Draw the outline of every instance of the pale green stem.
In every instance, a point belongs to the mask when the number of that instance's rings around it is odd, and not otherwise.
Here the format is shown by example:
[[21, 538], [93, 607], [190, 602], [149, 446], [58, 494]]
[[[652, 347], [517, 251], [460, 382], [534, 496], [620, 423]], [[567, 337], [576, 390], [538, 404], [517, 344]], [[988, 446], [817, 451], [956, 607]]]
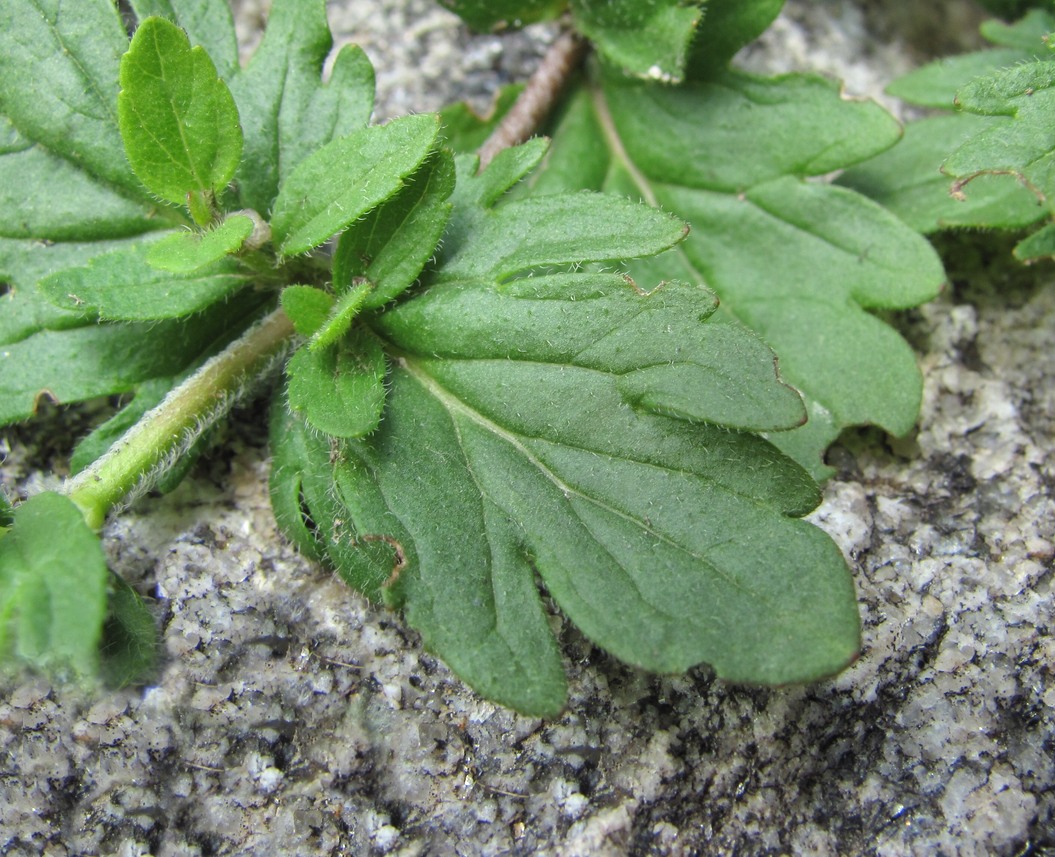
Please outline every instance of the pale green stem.
[[82, 511], [88, 524], [96, 529], [101, 528], [109, 511], [143, 483], [159, 476], [210, 426], [227, 413], [241, 395], [282, 356], [294, 333], [293, 325], [280, 307], [260, 321], [170, 392], [158, 406], [144, 415], [106, 454], [66, 483], [64, 491]]

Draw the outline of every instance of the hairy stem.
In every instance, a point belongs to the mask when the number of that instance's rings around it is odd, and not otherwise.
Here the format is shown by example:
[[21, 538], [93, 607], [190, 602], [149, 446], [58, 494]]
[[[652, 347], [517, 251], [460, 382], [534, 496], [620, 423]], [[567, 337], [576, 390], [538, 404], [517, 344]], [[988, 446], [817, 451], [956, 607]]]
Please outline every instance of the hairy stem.
[[211, 358], [196, 372], [171, 391], [157, 407], [147, 413], [102, 457], [66, 483], [64, 491], [81, 509], [88, 524], [97, 529], [101, 527], [109, 511], [135, 489], [149, 486], [208, 428], [228, 412], [235, 403], [285, 352], [294, 332], [292, 324], [282, 309], [278, 308], [248, 330], [223, 351]]
[[534, 134], [552, 109], [572, 72], [576, 69], [585, 51], [586, 43], [577, 32], [570, 30], [561, 34], [551, 46], [519, 97], [494, 131], [479, 149], [480, 169], [484, 169], [500, 151], [523, 142]]

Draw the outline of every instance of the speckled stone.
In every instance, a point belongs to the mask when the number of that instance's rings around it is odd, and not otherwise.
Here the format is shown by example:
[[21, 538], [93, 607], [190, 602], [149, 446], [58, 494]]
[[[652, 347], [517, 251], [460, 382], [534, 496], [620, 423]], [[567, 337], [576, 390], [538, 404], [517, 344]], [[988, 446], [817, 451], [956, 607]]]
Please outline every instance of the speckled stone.
[[[615, 663], [556, 617], [573, 693], [566, 714], [553, 722], [521, 717], [474, 697], [392, 614], [373, 608], [324, 571], [300, 558], [277, 534], [266, 494], [267, 466], [260, 409], [241, 410], [222, 449], [171, 496], [146, 501], [108, 526], [106, 546], [113, 567], [152, 601], [161, 629], [165, 668], [154, 688], [95, 697], [33, 679], [0, 695], [0, 853], [15, 855], [499, 855], [745, 854], [1007, 855], [1055, 849], [1055, 644], [1051, 633], [1055, 544], [1055, 271], [1008, 264], [1006, 246], [985, 255], [973, 240], [943, 242], [953, 284], [938, 301], [892, 320], [916, 347], [926, 380], [920, 430], [911, 440], [892, 441], [873, 431], [849, 435], [831, 457], [839, 470], [813, 519], [837, 539], [853, 566], [864, 622], [864, 650], [851, 670], [820, 685], [773, 690], [728, 686], [701, 669], [673, 678], [645, 675]], [[530, 69], [552, 31], [539, 27], [512, 43], [467, 35], [453, 18], [423, 0], [348, 0], [331, 6], [339, 39], [361, 42], [378, 68], [379, 117], [435, 108], [458, 94], [484, 101], [497, 85]], [[949, 4], [949, 15], [919, 3], [908, 27], [904, 3], [799, 0], [743, 60], [755, 69], [816, 69], [842, 77], [851, 95], [874, 95], [919, 54], [901, 40], [904, 33], [929, 33], [944, 15], [943, 38], [966, 38], [966, 4]], [[8, 490], [37, 490], [91, 420], [78, 411], [50, 414], [35, 428], [7, 431], [0, 441], [0, 473]], [[259, 28], [260, 3], [245, 1], [238, 17], [246, 44]]]

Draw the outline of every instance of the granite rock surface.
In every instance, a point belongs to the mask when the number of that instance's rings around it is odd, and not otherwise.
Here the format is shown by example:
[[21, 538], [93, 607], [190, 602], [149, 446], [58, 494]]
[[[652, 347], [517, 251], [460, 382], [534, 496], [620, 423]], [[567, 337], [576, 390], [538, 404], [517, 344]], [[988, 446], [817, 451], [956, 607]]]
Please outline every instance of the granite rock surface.
[[[906, 442], [867, 432], [850, 436], [831, 454], [838, 471], [813, 519], [839, 542], [854, 571], [864, 623], [861, 660], [836, 679], [811, 687], [765, 690], [725, 685], [701, 668], [679, 678], [644, 675], [609, 659], [565, 625], [560, 632], [573, 692], [566, 714], [552, 722], [522, 717], [474, 697], [393, 615], [370, 605], [292, 550], [276, 531], [266, 492], [267, 464], [260, 409], [238, 412], [225, 446], [171, 496], [147, 500], [106, 528], [111, 565], [154, 604], [162, 633], [165, 669], [151, 688], [93, 697], [35, 679], [7, 687], [0, 697], [0, 853], [13, 855], [546, 854], [558, 855], [797, 854], [1051, 854], [1055, 849], [1055, 639], [1052, 634], [1055, 522], [1055, 271], [1012, 267], [1005, 251], [984, 256], [972, 242], [947, 241], [952, 283], [940, 300], [894, 320], [917, 350], [926, 382], [919, 432]], [[454, 18], [424, 0], [350, 0], [330, 4], [334, 31], [363, 45], [377, 66], [381, 117], [428, 110], [465, 95], [482, 106], [498, 84], [525, 76], [553, 33], [543, 26], [510, 41], [467, 35]], [[940, 28], [926, 9], [907, 16], [904, 3], [792, 2], [771, 32], [742, 59], [753, 68], [814, 68], [843, 78], [851, 95], [873, 95], [926, 51], [935, 39], [969, 40], [973, 12], [952, 2]], [[59, 412], [0, 436], [0, 475], [7, 490], [25, 493], [45, 486], [90, 414]], [[239, 3], [240, 36], [251, 46], [266, 3]]]

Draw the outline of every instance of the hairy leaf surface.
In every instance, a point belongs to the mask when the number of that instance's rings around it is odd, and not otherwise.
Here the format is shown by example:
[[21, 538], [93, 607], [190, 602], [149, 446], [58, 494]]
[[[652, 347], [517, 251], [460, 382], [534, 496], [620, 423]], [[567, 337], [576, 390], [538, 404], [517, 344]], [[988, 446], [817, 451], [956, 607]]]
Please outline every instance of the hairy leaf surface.
[[693, 229], [676, 251], [631, 267], [635, 277], [703, 282], [720, 296], [725, 316], [758, 332], [779, 355], [781, 375], [804, 394], [811, 419], [800, 429], [770, 438], [818, 476], [829, 473], [820, 460], [825, 449], [845, 426], [873, 423], [897, 435], [909, 431], [917, 418], [922, 383], [913, 353], [898, 334], [867, 311], [912, 306], [935, 296], [943, 280], [941, 264], [928, 244], [891, 214], [859, 194], [810, 179], [848, 166], [894, 144], [901, 132], [892, 118], [874, 104], [841, 99], [836, 83], [802, 75], [765, 79], [732, 73], [675, 89], [608, 81], [576, 95], [555, 131], [554, 148], [543, 170], [532, 179], [539, 197], [556, 189], [585, 186], [643, 198], [683, 217]]
[[327, 21], [325, 0], [275, 0], [271, 7], [263, 39], [247, 67], [230, 82], [241, 115], [245, 140], [244, 158], [236, 177], [242, 206], [264, 213], [271, 210], [281, 182], [310, 154], [329, 141], [366, 127], [373, 109], [374, 70], [364, 52], [355, 45], [343, 46], [334, 60], [328, 82], [322, 83], [323, 68], [334, 45]]
[[246, 286], [246, 275], [233, 260], [227, 259], [179, 273], [157, 269], [148, 262], [154, 247], [143, 243], [94, 258], [86, 266], [62, 270], [42, 280], [38, 286], [41, 293], [58, 306], [68, 309], [95, 312], [102, 320], [141, 321], [183, 317], [201, 310]]
[[435, 144], [439, 128], [438, 119], [433, 115], [424, 114], [404, 117], [382, 126], [372, 126], [333, 140], [305, 159], [283, 184], [275, 204], [271, 224], [281, 254], [287, 256], [304, 252], [324, 242], [393, 196], [426, 159]]
[[[542, 153], [535, 144], [505, 153], [479, 176], [474, 159], [460, 159], [455, 206], [439, 260], [423, 275], [426, 288], [379, 314], [363, 317], [384, 343], [391, 361], [384, 417], [367, 438], [326, 443], [287, 411], [276, 415], [274, 494], [280, 519], [300, 543], [324, 552], [348, 581], [372, 597], [404, 608], [407, 619], [464, 680], [485, 695], [526, 712], [553, 715], [566, 694], [558, 657], [534, 577], [536, 569], [556, 603], [592, 640], [627, 662], [666, 673], [704, 661], [730, 679], [774, 683], [804, 680], [835, 672], [853, 658], [859, 641], [852, 583], [838, 550], [822, 532], [796, 519], [818, 502], [817, 488], [805, 472], [761, 438], [709, 423], [796, 426], [804, 416], [799, 396], [778, 381], [771, 352], [743, 329], [711, 320], [717, 303], [708, 291], [679, 281], [646, 288], [595, 265], [664, 249], [684, 237], [683, 224], [657, 211], [608, 196], [574, 193], [494, 202]], [[793, 592], [780, 583], [795, 568]]]
[[129, 44], [120, 16], [111, 0], [85, 0], [73, 3], [56, 0], [5, 0], [0, 8], [0, 110], [26, 139], [34, 142], [136, 200], [147, 196], [126, 160], [118, 128], [117, 103], [119, 64]]
[[233, 176], [240, 160], [243, 141], [236, 104], [226, 84], [220, 79], [208, 54], [199, 46], [191, 47], [186, 33], [168, 20], [154, 17], [141, 22], [121, 63], [118, 114], [120, 131], [132, 169], [152, 193], [172, 203], [185, 204], [189, 194], [213, 194], [223, 189]]
[[186, 32], [192, 44], [201, 46], [208, 54], [222, 78], [229, 82], [232, 76], [238, 69], [238, 46], [232, 13], [228, 3], [211, 0], [131, 0], [130, 4], [140, 22], [151, 16], [164, 17], [177, 24]]
[[682, 0], [653, 0], [646, 2], [599, 3], [592, 0], [570, 0], [573, 17], [577, 29], [592, 40], [597, 48], [605, 57], [637, 77], [674, 82], [682, 80], [690, 45], [703, 16], [702, 3], [687, 3]]

